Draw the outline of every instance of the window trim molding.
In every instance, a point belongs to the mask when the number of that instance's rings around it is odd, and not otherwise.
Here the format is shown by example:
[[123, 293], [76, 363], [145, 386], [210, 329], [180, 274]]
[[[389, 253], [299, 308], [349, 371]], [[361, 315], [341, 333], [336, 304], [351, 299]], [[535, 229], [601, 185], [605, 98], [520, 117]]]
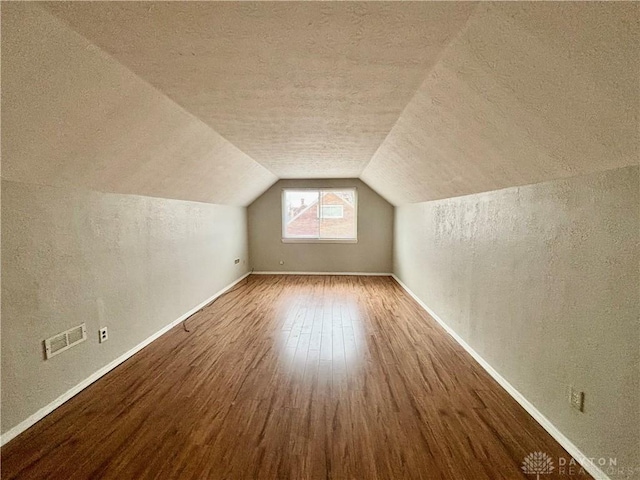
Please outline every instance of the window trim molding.
[[[358, 190], [356, 186], [345, 186], [343, 187], [282, 187], [281, 196], [281, 206], [280, 210], [281, 224], [281, 239], [282, 243], [313, 243], [336, 244], [353, 244], [358, 243], [358, 218], [359, 214], [358, 205]], [[355, 194], [354, 197], [354, 212], [355, 210], [354, 222], [355, 238], [329, 238], [307, 237], [286, 237], [285, 234], [286, 225], [284, 219], [284, 210], [286, 203], [285, 195], [287, 191], [318, 191], [322, 196], [322, 192], [329, 192], [333, 191], [338, 192], [346, 190], [353, 190]]]

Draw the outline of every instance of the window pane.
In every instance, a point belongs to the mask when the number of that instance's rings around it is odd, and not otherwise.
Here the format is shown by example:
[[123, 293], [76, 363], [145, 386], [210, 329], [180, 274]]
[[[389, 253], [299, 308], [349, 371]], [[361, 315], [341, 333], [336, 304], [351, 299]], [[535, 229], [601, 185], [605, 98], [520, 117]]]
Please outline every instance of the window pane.
[[357, 240], [357, 204], [356, 191], [353, 187], [346, 189], [320, 189], [316, 190], [308, 189], [285, 189], [283, 193], [282, 215], [283, 223], [283, 239], [335, 240]]
[[321, 218], [328, 219], [326, 218], [333, 219], [344, 218], [344, 209], [342, 205], [322, 205], [322, 209]]
[[321, 200], [320, 238], [329, 239], [352, 239], [356, 238], [356, 223], [355, 219], [356, 215], [355, 190], [351, 189], [343, 190], [325, 190], [321, 191]]
[[284, 233], [286, 238], [319, 238], [320, 233], [319, 229], [320, 221], [318, 217], [319, 197], [319, 192], [310, 190], [286, 190], [284, 194], [283, 217], [283, 221], [285, 225]]

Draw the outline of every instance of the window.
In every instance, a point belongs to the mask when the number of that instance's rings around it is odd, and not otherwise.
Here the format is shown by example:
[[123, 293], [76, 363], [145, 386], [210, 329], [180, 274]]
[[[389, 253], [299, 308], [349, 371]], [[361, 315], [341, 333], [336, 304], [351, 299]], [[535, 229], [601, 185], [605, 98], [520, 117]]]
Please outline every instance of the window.
[[282, 196], [282, 242], [302, 242], [353, 243], [357, 241], [357, 193], [355, 188], [344, 188], [340, 189], [284, 189]]

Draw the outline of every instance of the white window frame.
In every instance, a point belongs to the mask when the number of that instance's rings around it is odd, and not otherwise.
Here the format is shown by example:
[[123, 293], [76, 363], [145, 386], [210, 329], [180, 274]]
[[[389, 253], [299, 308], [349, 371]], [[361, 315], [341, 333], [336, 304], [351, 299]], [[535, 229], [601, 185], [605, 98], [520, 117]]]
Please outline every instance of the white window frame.
[[[304, 187], [300, 188], [292, 187], [283, 188], [281, 195], [281, 238], [283, 243], [332, 243], [336, 244], [341, 243], [358, 243], [358, 192], [356, 187], [349, 186], [340, 188], [336, 187], [328, 188], [320, 187], [316, 188], [308, 187]], [[351, 238], [327, 238], [307, 237], [289, 238], [285, 236], [286, 232], [285, 214], [286, 196], [286, 191], [306, 191], [310, 191], [319, 192], [319, 198], [322, 199], [322, 193], [331, 192], [342, 192], [346, 190], [353, 190], [354, 194], [354, 212], [355, 210], [354, 223], [355, 237]], [[322, 205], [318, 205], [318, 213], [320, 210]]]

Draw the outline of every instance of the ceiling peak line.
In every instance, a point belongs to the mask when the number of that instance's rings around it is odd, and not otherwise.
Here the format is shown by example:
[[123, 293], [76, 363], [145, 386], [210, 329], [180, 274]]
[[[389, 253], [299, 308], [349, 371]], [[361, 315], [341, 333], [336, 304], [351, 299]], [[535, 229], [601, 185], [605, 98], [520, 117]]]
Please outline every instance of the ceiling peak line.
[[[225, 139], [209, 126], [174, 102], [101, 48], [41, 6], [30, 2], [12, 2], [2, 6], [3, 66], [9, 67], [2, 79], [6, 113], [12, 119], [3, 132], [3, 146], [10, 161], [3, 165], [3, 178], [23, 183], [41, 184], [59, 187], [78, 186], [97, 192], [153, 197], [225, 205], [246, 206], [276, 180], [276, 176]], [[34, 74], [33, 65], [39, 65], [38, 74]]]
[[[121, 67], [148, 87], [172, 103], [172, 105], [192, 118], [196, 120], [203, 126], [204, 126], [216, 136], [222, 139], [243, 155], [254, 162], [260, 167], [275, 177], [274, 183], [281, 178], [277, 174], [255, 159], [250, 155], [217, 131], [212, 126], [190, 111], [181, 105], [157, 87], [138, 74], [113, 55], [108, 52], [103, 48], [80, 32], [68, 21], [60, 17], [46, 7], [35, 4], [37, 7], [72, 31], [86, 42], [95, 53], [116, 63]], [[151, 12], [151, 6], [148, 11]]]
[[280, 178], [358, 176], [422, 81], [427, 68], [469, 17], [477, 3], [400, 2], [393, 4], [369, 1], [364, 9], [353, 9], [348, 2], [323, 3], [303, 2], [287, 5], [277, 3], [209, 2], [157, 2], [152, 10], [136, 3], [99, 2], [91, 4], [75, 3], [65, 8], [56, 3], [47, 4], [53, 13], [67, 20], [79, 31], [194, 115]]
[[420, 82], [384, 138], [380, 143], [375, 151], [367, 162], [363, 165], [357, 177], [362, 180], [362, 175], [371, 162], [376, 156], [389, 137], [411, 103], [423, 86], [428, 80], [433, 72], [447, 52], [455, 42], [461, 38], [468, 29], [470, 24], [478, 12], [482, 5], [482, 2], [477, 2], [469, 16], [465, 22], [455, 34], [451, 38], [445, 47], [440, 52], [435, 62], [427, 68], [423, 80]]
[[[478, 20], [470, 22], [462, 39], [452, 46], [409, 105], [361, 176], [396, 205], [434, 200], [529, 184], [626, 166], [638, 145], [637, 123], [628, 105], [638, 105], [639, 89], [633, 59], [637, 57], [638, 49], [627, 19], [637, 17], [637, 11], [625, 3], [585, 4], [561, 3], [515, 3], [495, 4], [477, 14]], [[571, 19], [571, 28], [567, 28], [567, 19]]]

